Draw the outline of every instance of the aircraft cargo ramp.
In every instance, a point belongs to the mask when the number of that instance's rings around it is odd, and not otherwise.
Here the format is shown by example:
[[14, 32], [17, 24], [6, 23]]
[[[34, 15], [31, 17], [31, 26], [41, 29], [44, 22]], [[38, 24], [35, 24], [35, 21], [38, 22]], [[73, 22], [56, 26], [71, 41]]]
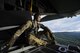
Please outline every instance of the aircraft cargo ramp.
[[41, 46], [37, 47], [33, 46], [29, 46], [25, 47], [12, 51], [8, 52], [11, 53], [80, 53], [80, 48], [78, 47], [67, 45], [69, 46], [61, 45], [57, 44], [59, 45], [53, 45]]

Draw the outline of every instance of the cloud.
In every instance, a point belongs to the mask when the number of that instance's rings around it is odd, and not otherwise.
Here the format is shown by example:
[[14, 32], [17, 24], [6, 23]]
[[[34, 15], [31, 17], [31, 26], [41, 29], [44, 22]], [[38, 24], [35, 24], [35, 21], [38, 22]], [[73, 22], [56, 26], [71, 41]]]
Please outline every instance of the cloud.
[[49, 27], [50, 30], [56, 32], [54, 31], [59, 31], [57, 32], [62, 31], [60, 32], [64, 31], [62, 32], [67, 31], [65, 32], [72, 31], [80, 31], [80, 23], [79, 25], [80, 21], [80, 15], [76, 15], [78, 16], [74, 16], [73, 18], [65, 18], [53, 20], [45, 22], [41, 22], [46, 26]]

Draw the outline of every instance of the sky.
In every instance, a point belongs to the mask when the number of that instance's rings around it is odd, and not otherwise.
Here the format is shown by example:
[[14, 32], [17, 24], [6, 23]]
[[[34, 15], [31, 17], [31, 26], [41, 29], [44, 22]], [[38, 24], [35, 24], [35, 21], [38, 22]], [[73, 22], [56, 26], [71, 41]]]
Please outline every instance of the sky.
[[80, 15], [76, 15], [78, 16], [74, 16], [71, 18], [72, 17], [68, 18], [67, 17], [63, 18], [54, 20], [43, 22], [41, 23], [43, 24], [49, 28], [52, 32], [80, 32]]

